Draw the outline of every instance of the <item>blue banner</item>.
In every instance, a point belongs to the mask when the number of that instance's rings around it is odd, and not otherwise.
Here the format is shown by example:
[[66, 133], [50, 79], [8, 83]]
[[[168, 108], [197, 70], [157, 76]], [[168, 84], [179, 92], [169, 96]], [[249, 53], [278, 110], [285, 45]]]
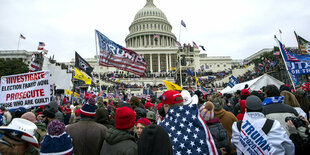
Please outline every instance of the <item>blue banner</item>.
[[236, 85], [234, 84], [238, 84], [239, 83], [237, 79], [233, 76], [232, 75], [228, 83], [228, 86], [232, 88]]

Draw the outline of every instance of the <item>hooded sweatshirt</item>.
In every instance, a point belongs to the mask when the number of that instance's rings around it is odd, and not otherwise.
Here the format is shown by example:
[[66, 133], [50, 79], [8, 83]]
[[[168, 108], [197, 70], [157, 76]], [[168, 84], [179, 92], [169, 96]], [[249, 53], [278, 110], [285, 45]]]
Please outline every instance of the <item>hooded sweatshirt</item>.
[[102, 146], [100, 154], [102, 155], [111, 154], [125, 154], [136, 155], [138, 154], [137, 149], [137, 145], [135, 142], [135, 137], [129, 131], [125, 130], [120, 130], [113, 128], [109, 128], [106, 133], [106, 137], [104, 142]]

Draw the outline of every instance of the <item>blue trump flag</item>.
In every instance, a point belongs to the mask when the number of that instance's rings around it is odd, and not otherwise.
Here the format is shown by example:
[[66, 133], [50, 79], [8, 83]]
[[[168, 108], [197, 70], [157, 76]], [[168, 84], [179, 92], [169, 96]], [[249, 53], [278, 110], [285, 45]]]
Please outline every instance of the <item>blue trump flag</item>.
[[232, 75], [228, 83], [228, 86], [232, 88], [236, 85], [234, 84], [238, 84], [239, 83], [237, 79], [233, 76]]
[[279, 44], [279, 47], [282, 55], [287, 67], [288, 72], [291, 74], [292, 80], [295, 85], [299, 85], [299, 81], [296, 75], [310, 74], [310, 55], [298, 55], [293, 53], [285, 48], [285, 47], [280, 41], [276, 39]]
[[203, 154], [218, 155], [217, 150], [214, 141], [210, 132], [207, 126], [198, 111], [198, 108], [196, 104], [192, 105], [187, 105], [176, 107], [171, 107], [166, 115], [164, 119], [159, 125], [166, 129], [170, 138], [173, 150], [173, 154], [177, 155], [192, 154]]

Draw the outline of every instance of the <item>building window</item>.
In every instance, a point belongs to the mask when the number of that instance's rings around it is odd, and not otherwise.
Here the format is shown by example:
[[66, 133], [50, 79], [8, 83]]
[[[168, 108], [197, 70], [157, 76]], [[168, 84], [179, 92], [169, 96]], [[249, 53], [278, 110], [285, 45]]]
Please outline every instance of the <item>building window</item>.
[[217, 65], [217, 67], [220, 67], [220, 65]]
[[226, 67], [225, 63], [224, 66], [225, 67]]

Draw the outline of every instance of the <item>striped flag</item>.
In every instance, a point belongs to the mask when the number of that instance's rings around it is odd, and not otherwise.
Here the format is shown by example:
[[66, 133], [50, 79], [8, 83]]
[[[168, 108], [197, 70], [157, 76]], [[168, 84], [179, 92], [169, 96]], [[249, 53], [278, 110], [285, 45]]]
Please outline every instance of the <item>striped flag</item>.
[[38, 50], [44, 50], [45, 44], [44, 42], [39, 42]]
[[40, 65], [37, 63], [33, 61], [32, 60], [29, 68], [30, 73], [31, 72], [34, 72], [39, 70], [40, 69]]
[[281, 50], [283, 57], [284, 55], [285, 60], [289, 61], [298, 62], [299, 60], [293, 56], [290, 52], [288, 52], [283, 44], [278, 40], [280, 47], [280, 52]]
[[197, 49], [199, 49], [199, 48], [195, 42], [193, 40], [193, 47]]
[[176, 41], [176, 43], [179, 49], [182, 49], [182, 46], [180, 42], [178, 41]]
[[142, 76], [145, 74], [146, 68], [146, 61], [139, 55], [135, 52], [129, 49], [123, 47], [114, 42], [101, 33], [97, 30], [96, 29], [96, 33], [98, 38], [98, 42], [100, 49], [99, 61], [99, 65], [104, 66], [110, 67], [114, 67], [118, 69], [126, 71]]

